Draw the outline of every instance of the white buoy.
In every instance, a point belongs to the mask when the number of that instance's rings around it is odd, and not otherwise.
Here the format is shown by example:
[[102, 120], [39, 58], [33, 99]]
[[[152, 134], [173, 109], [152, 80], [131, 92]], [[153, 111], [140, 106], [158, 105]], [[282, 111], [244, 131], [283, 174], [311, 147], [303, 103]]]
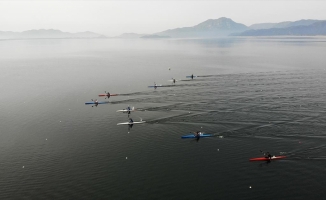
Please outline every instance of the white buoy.
[[128, 159], [128, 157], [125, 158]]
[[46, 140], [47, 140], [47, 139], [46, 138]]
[[219, 151], [219, 149], [216, 150]]
[[249, 186], [250, 189], [253, 187]]
[[61, 121], [60, 122], [61, 124]]
[[25, 166], [21, 167], [24, 168], [24, 167]]

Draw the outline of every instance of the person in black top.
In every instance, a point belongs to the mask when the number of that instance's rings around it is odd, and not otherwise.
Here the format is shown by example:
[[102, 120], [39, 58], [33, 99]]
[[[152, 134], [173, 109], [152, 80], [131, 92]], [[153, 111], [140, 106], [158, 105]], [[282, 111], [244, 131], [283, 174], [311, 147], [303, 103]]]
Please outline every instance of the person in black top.
[[266, 152], [265, 155], [265, 157], [271, 159], [272, 157], [272, 155], [268, 152]]

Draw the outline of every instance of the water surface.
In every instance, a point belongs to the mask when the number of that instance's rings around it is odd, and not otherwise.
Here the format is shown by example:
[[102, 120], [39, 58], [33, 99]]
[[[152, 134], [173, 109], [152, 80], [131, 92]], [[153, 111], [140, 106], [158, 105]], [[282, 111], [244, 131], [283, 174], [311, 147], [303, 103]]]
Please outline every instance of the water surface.
[[[0, 40], [0, 89], [1, 93], [0, 118], [0, 173], [1, 199], [262, 199], [323, 199], [326, 193], [324, 189], [325, 182], [325, 112], [326, 58], [324, 54], [326, 47], [325, 38], [233, 38], [174, 40], [129, 40], [111, 39], [77, 40]], [[139, 110], [130, 115], [136, 121], [143, 119], [148, 123], [133, 126], [129, 131], [127, 126], [117, 126], [116, 123], [129, 121], [127, 115], [115, 112], [129, 105]], [[249, 158], [262, 156], [259, 150], [288, 156], [288, 159], [264, 163], [249, 163]], [[83, 105], [95, 97], [101, 101], [106, 99], [96, 96], [106, 90], [120, 95], [109, 99], [110, 103], [96, 107]], [[216, 137], [197, 140], [181, 140], [181, 136], [197, 130], [217, 135]], [[155, 89], [146, 87], [155, 83], [171, 86]], [[192, 74], [202, 76], [191, 80], [184, 77]], [[174, 87], [169, 81], [172, 77], [178, 80]]]

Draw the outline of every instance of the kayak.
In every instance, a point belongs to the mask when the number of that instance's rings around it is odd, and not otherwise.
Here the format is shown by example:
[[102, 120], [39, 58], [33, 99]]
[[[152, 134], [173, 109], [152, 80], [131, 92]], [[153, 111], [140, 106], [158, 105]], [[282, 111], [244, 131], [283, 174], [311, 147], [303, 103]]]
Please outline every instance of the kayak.
[[127, 122], [119, 123], [116, 125], [126, 125], [139, 124], [145, 123], [147, 121], [142, 121], [138, 122]]
[[191, 138], [197, 138], [200, 137], [198, 138], [205, 137], [211, 137], [214, 135], [212, 134], [201, 134], [198, 136], [193, 135], [195, 134], [191, 134], [187, 135], [181, 136], [182, 139]]
[[151, 88], [160, 87], [165, 87], [162, 85], [158, 85], [156, 86], [147, 86]]
[[132, 110], [123, 109], [121, 110], [117, 110], [116, 112], [128, 113], [129, 112], [134, 112], [136, 110], [132, 109]]
[[116, 112], [119, 112], [126, 113], [135, 111], [135, 109], [133, 106], [130, 110], [126, 109], [117, 110]]
[[[271, 159], [264, 157], [260, 157], [256, 158], [250, 158], [249, 161], [268, 161]], [[286, 156], [273, 156], [272, 155], [271, 160], [276, 160], [286, 158]]]
[[[108, 94], [100, 94], [97, 96], [108, 96]], [[118, 94], [110, 94], [110, 96], [118, 96]]]
[[97, 102], [99, 103], [91, 102], [86, 102], [85, 105], [94, 104], [108, 104], [110, 102], [107, 101], [103, 101], [105, 102]]
[[191, 77], [195, 78], [199, 76], [197, 76], [186, 76], [186, 78], [193, 78]]

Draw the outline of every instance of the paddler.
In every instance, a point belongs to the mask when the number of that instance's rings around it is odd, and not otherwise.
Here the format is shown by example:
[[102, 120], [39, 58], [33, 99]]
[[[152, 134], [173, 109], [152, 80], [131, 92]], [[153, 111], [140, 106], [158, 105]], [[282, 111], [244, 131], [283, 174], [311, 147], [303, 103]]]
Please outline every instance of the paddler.
[[173, 83], [175, 84], [176, 81], [173, 77]]
[[110, 98], [110, 94], [111, 93], [107, 92], [107, 98]]
[[192, 80], [194, 77], [193, 73], [191, 76]]
[[[97, 108], [98, 105], [98, 100], [96, 98], [95, 100], [91, 99], [94, 103]], [[93, 106], [92, 105], [92, 107], [93, 107]]]
[[129, 117], [130, 111], [131, 109], [129, 105], [128, 105], [127, 109], [128, 113], [127, 111], [128, 115]]
[[269, 158], [271, 161], [272, 155], [268, 152], [265, 153], [265, 158]]
[[196, 131], [195, 133], [195, 137], [200, 137], [200, 131]]
[[158, 88], [157, 87], [157, 85], [154, 81], [154, 89]]

